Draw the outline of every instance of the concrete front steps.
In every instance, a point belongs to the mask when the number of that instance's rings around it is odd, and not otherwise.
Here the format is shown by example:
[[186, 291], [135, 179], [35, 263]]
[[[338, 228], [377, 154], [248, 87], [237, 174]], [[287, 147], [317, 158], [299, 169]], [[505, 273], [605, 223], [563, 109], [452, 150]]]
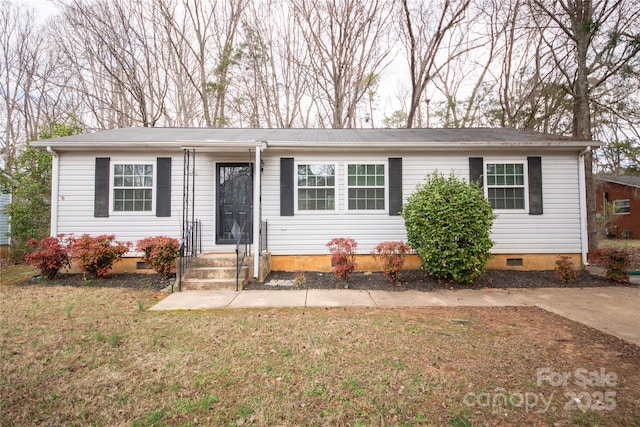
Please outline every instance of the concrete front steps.
[[[203, 253], [192, 259], [191, 263], [184, 275], [181, 287], [182, 291], [191, 290], [236, 290], [236, 253]], [[238, 288], [240, 291], [248, 281], [249, 275], [249, 268], [248, 266], [253, 257], [249, 256], [245, 258], [238, 280]]]

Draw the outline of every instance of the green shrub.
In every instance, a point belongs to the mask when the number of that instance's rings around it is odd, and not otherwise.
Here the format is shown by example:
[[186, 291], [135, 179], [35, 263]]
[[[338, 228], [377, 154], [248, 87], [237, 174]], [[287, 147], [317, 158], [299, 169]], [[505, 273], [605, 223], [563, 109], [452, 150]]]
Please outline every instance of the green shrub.
[[452, 280], [462, 283], [471, 283], [475, 278], [484, 273], [487, 260], [491, 257], [490, 250], [493, 244], [490, 238], [490, 232], [494, 217], [490, 205], [484, 196], [482, 189], [475, 184], [471, 184], [451, 174], [448, 178], [436, 171], [409, 197], [402, 213], [405, 223], [409, 245], [420, 257], [422, 268], [434, 278]]
[[334, 274], [340, 278], [344, 282], [348, 282], [351, 275], [357, 266], [355, 259], [355, 251], [357, 247], [357, 242], [351, 238], [334, 238], [326, 244], [332, 255], [331, 261]]
[[136, 247], [138, 251], [144, 252], [143, 258], [146, 264], [150, 266], [165, 279], [169, 278], [172, 271], [175, 266], [175, 261], [178, 256], [178, 252], [179, 244], [177, 239], [165, 236], [156, 236], [142, 239], [138, 241]]
[[115, 241], [115, 235], [101, 235], [93, 237], [88, 234], [85, 234], [79, 237], [73, 237], [68, 238], [70, 252], [72, 260], [76, 261], [81, 271], [86, 274], [96, 277], [105, 277], [116, 261], [119, 261], [128, 250], [130, 246], [129, 242], [121, 242]]
[[60, 238], [52, 237], [47, 237], [40, 240], [31, 238], [26, 243], [26, 247], [30, 250], [25, 256], [25, 261], [30, 265], [39, 270], [42, 275], [48, 279], [53, 279], [62, 268], [68, 267], [70, 263], [70, 259], [67, 248], [63, 243]]
[[402, 241], [387, 241], [379, 244], [375, 247], [373, 252], [374, 256], [380, 265], [385, 276], [393, 283], [398, 283], [400, 277], [400, 273], [403, 268], [406, 255], [410, 252], [411, 248]]

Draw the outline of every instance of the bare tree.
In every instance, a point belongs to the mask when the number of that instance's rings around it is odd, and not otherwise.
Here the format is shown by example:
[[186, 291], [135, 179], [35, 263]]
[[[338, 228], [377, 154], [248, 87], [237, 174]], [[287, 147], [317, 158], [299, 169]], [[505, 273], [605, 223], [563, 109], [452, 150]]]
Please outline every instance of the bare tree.
[[[637, 60], [640, 49], [638, 30], [640, 26], [640, 10], [636, 2], [624, 0], [609, 1], [575, 0], [546, 1], [542, 0], [531, 0], [534, 19], [544, 38], [548, 53], [553, 59], [554, 64], [564, 77], [566, 89], [573, 101], [572, 134], [574, 138], [587, 141], [592, 140], [592, 99], [596, 91], [632, 66], [638, 66]], [[593, 157], [590, 151], [585, 157], [588, 210], [589, 251], [597, 249], [597, 224], [595, 214], [595, 201], [592, 171], [593, 165]]]
[[[466, 127], [486, 125], [486, 119], [482, 108], [487, 102], [495, 83], [492, 79], [491, 70], [500, 54], [499, 34], [504, 23], [500, 22], [500, 12], [503, 0], [475, 1], [468, 6], [466, 19], [444, 35], [442, 50], [448, 60], [444, 61], [432, 80], [433, 86], [445, 99], [438, 102], [435, 112], [443, 127]], [[417, 125], [421, 126], [421, 114], [417, 115]], [[481, 54], [473, 54], [474, 50]]]
[[90, 107], [94, 111], [106, 110], [107, 118], [114, 112], [116, 121], [106, 120], [102, 114], [97, 119], [105, 127], [124, 126], [138, 124], [145, 126], [156, 126], [164, 114], [164, 103], [168, 88], [167, 65], [167, 53], [160, 33], [153, 25], [159, 22], [156, 9], [141, 0], [118, 0], [111, 2], [73, 0], [60, 6], [62, 10], [63, 22], [57, 29], [63, 50], [76, 69], [76, 90], [82, 91], [88, 104], [99, 103]]
[[179, 126], [185, 126], [204, 125], [211, 128], [213, 124], [209, 103], [208, 83], [212, 74], [213, 33], [210, 28], [215, 24], [213, 3], [196, 0], [154, 0], [154, 6], [158, 11], [162, 21], [162, 25], [169, 52], [169, 61], [167, 65], [171, 86], [169, 92], [171, 105], [168, 120]]
[[452, 0], [432, 1], [419, 0], [414, 2], [407, 0], [401, 0], [402, 6], [402, 15], [400, 27], [401, 34], [400, 41], [406, 47], [409, 67], [412, 94], [407, 119], [407, 128], [413, 127], [417, 112], [427, 85], [449, 60], [468, 51], [468, 46], [460, 45], [458, 52], [449, 51], [449, 55], [440, 55], [442, 43], [446, 36], [462, 23], [471, 0], [450, 1]]
[[40, 126], [59, 120], [62, 116], [75, 112], [74, 95], [61, 88], [65, 81], [65, 66], [59, 59], [58, 53], [52, 47], [51, 40], [44, 24], [38, 17], [35, 10], [27, 9], [11, 1], [3, 0], [0, 4], [0, 94], [1, 98], [0, 111], [0, 150], [5, 170], [11, 172], [13, 161], [24, 145], [38, 136]]
[[242, 35], [243, 39], [240, 62], [235, 79], [237, 83], [235, 90], [237, 98], [243, 100], [243, 107], [237, 111], [238, 116], [244, 114], [251, 127], [275, 127], [284, 128], [308, 126], [308, 117], [313, 105], [306, 99], [311, 92], [309, 75], [305, 71], [305, 66], [309, 61], [309, 51], [303, 42], [303, 30], [290, 19], [290, 13], [286, 4], [278, 1], [255, 2], [246, 10], [242, 26]]
[[[303, 33], [304, 45], [310, 53], [306, 58], [305, 68], [309, 78], [313, 79], [312, 90], [318, 91], [310, 94], [318, 109], [318, 120], [321, 126], [328, 124], [333, 128], [354, 127], [357, 122], [356, 113], [358, 105], [375, 82], [376, 77], [387, 65], [390, 48], [388, 42], [388, 28], [393, 7], [387, 0], [291, 0], [291, 5], [293, 17]], [[329, 122], [325, 123], [323, 117], [329, 116]]]

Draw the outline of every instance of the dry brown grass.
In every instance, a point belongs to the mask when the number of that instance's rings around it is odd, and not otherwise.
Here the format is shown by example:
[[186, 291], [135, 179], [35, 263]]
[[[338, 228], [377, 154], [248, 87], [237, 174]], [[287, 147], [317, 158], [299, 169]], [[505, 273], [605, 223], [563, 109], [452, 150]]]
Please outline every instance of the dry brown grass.
[[[392, 310], [370, 309], [284, 309], [159, 312], [146, 311], [161, 295], [147, 290], [107, 289], [11, 285], [0, 287], [1, 313], [0, 419], [3, 425], [396, 425], [573, 425], [640, 425], [640, 348], [535, 308], [438, 308]], [[553, 372], [576, 373], [576, 368], [617, 374], [615, 386], [579, 388], [572, 377], [566, 386], [537, 385], [536, 369], [547, 367]], [[614, 410], [566, 408], [573, 392], [593, 401], [604, 391], [616, 392]], [[553, 397], [551, 408], [519, 406], [518, 395]], [[481, 407], [476, 396], [496, 396], [502, 392], [511, 398]]]
[[598, 242], [600, 247], [618, 247], [632, 249], [640, 249], [640, 239], [600, 239]]

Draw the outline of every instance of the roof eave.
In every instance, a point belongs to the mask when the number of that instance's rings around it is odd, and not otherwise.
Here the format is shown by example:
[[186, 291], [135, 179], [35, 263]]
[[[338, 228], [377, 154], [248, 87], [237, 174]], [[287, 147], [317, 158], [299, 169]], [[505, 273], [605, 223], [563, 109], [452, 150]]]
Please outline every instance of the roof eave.
[[[438, 142], [423, 141], [415, 142], [379, 142], [351, 141], [347, 142], [329, 141], [315, 141], [302, 143], [298, 141], [268, 141], [268, 149], [276, 151], [293, 149], [308, 151], [321, 150], [350, 151], [360, 149], [372, 151], [387, 151], [391, 148], [410, 151], [434, 150], [441, 151], [480, 149], [491, 150], [519, 149], [574, 150], [583, 150], [589, 147], [600, 147], [602, 143], [595, 141], [572, 141], [563, 140], [559, 141], [472, 141]], [[194, 149], [198, 151], [234, 152], [254, 148], [259, 145], [265, 145], [265, 141], [189, 141], [141, 142], [119, 141], [84, 143], [72, 142], [57, 142], [53, 140], [46, 141], [35, 141], [31, 143], [34, 147], [41, 148], [50, 147], [55, 150], [62, 151], [84, 151], [100, 149], [128, 151], [134, 151], [142, 149], [153, 149], [163, 151]]]

